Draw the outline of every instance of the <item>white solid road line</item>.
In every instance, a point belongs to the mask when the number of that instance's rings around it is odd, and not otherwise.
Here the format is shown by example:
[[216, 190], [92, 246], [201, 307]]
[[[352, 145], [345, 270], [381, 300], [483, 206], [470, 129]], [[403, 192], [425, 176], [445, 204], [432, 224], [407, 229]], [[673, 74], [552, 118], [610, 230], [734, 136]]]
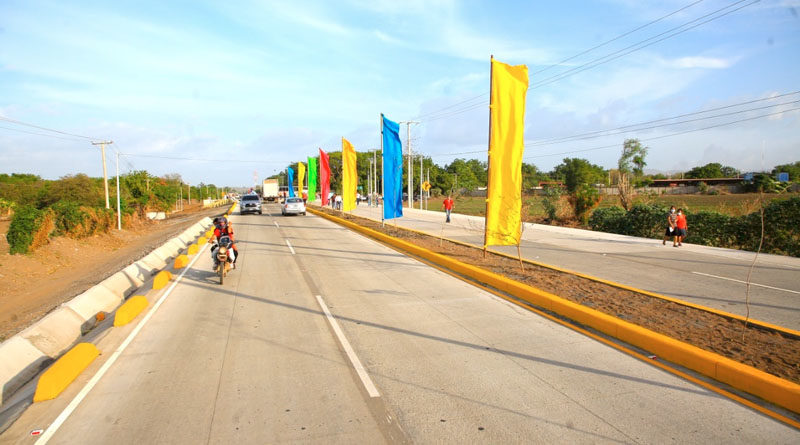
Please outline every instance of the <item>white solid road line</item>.
[[372, 398], [380, 397], [380, 394], [347, 339], [344, 335], [338, 323], [331, 313], [328, 307], [320, 295], [316, 295], [317, 301], [324, 312], [328, 321], [332, 327], [339, 341], [356, 371], [369, 395]]
[[297, 254], [296, 253], [289, 241], [287, 238], [285, 241], [290, 250], [293, 255]]
[[[691, 272], [694, 274], [730, 281], [746, 284], [746, 281], [725, 277], [693, 271]], [[800, 294], [800, 291], [798, 291], [776, 287], [771, 286], [762, 284], [754, 283], [751, 282], [750, 285], [781, 291], [797, 294]]]
[[192, 266], [209, 244], [206, 243], [173, 283], [117, 349], [112, 354], [109, 358], [92, 378], [87, 383], [38, 439], [35, 444], [40, 445], [46, 444], [104, 375], [138, 334], [181, 280], [185, 274]]

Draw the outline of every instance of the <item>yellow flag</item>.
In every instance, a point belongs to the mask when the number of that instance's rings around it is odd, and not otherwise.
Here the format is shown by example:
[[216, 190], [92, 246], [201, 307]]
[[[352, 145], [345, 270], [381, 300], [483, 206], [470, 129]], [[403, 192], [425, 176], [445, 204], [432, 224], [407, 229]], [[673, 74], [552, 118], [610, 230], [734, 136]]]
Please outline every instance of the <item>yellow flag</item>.
[[343, 211], [350, 211], [355, 209], [356, 205], [357, 176], [356, 163], [356, 153], [351, 143], [342, 137], [342, 169], [343, 173], [342, 188]]
[[302, 198], [303, 196], [304, 183], [306, 167], [302, 162], [298, 162], [298, 189], [297, 196]]
[[524, 148], [523, 139], [525, 104], [528, 85], [528, 71], [525, 65], [511, 66], [491, 59], [491, 94], [489, 160], [485, 245], [515, 245], [519, 243], [521, 232], [521, 192], [522, 180], [521, 167]]

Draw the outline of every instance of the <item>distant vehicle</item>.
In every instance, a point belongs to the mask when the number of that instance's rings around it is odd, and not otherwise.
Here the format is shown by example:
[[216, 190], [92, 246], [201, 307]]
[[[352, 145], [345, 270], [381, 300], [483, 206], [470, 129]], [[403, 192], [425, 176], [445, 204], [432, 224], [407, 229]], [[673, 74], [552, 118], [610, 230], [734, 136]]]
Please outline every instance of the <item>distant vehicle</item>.
[[241, 196], [240, 209], [240, 214], [255, 213], [262, 214], [261, 198], [255, 194], [249, 194]]
[[285, 199], [281, 205], [281, 209], [282, 215], [295, 214], [299, 214], [306, 215], [306, 208], [302, 198], [294, 197], [290, 197]]
[[264, 179], [262, 185], [262, 195], [265, 201], [273, 202], [279, 199], [279, 185], [277, 179]]

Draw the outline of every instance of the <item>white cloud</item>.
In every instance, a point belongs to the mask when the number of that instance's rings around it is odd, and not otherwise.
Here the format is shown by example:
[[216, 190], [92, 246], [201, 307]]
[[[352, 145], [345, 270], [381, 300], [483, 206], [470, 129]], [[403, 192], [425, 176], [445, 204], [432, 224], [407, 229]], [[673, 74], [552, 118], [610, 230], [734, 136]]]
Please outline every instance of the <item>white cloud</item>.
[[729, 59], [695, 56], [690, 57], [683, 57], [671, 61], [667, 61], [666, 64], [677, 68], [694, 68], [717, 69], [723, 69], [731, 67], [735, 63], [735, 59]]

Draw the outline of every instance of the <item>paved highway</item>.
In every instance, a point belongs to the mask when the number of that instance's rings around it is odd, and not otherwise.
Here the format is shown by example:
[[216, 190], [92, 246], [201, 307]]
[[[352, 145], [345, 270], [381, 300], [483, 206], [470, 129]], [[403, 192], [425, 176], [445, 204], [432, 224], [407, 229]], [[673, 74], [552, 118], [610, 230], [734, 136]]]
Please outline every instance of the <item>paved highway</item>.
[[[527, 224], [523, 233], [522, 254], [526, 258], [709, 307], [743, 316], [747, 315], [746, 296], [746, 281], [755, 253], [688, 244], [674, 249], [668, 241], [666, 246], [657, 240], [535, 224]], [[751, 275], [750, 303], [750, 317], [795, 330], [800, 330], [800, 258], [760, 254]], [[483, 218], [453, 214], [451, 224], [444, 224], [444, 213], [405, 208], [405, 217], [396, 219], [399, 225], [469, 243], [483, 246]], [[360, 206], [353, 212], [358, 215], [380, 220], [381, 208]], [[517, 256], [516, 246], [496, 246], [493, 249]]]
[[[50, 443], [407, 443], [799, 443], [800, 432], [746, 407], [607, 346], [316, 216], [280, 217], [276, 206], [269, 205], [264, 215], [232, 216], [242, 256], [238, 268], [222, 286], [216, 283], [206, 249], [159, 306], [126, 327], [109, 330], [99, 343], [103, 355], [56, 400], [34, 404], [0, 438], [3, 443], [30, 441], [29, 432], [40, 427], [53, 434]], [[128, 343], [123, 341], [138, 329], [138, 334]], [[87, 390], [93, 375], [97, 384]]]

